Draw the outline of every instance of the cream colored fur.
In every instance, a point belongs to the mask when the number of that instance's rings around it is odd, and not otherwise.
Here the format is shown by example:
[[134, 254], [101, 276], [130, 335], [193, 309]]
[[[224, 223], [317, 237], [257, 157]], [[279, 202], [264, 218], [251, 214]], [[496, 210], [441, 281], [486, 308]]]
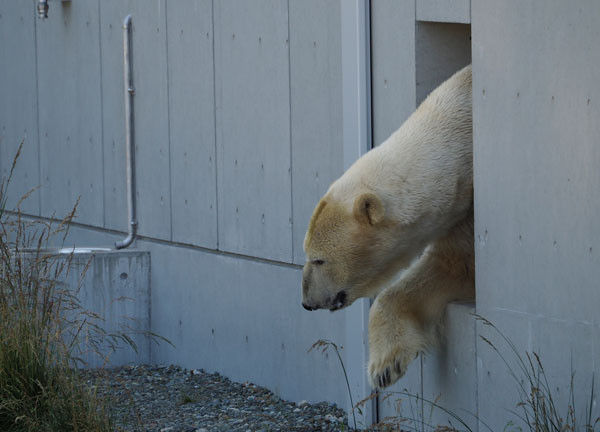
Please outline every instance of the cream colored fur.
[[[368, 368], [369, 377], [373, 387], [385, 387], [400, 378], [416, 355], [437, 343], [445, 307], [449, 301], [471, 299], [474, 295], [471, 77], [472, 67], [468, 66], [454, 75], [435, 90], [388, 140], [363, 156], [331, 186], [313, 213], [304, 243], [307, 260], [303, 273], [303, 306], [308, 309], [326, 308], [336, 310], [347, 306], [360, 297], [376, 297], [370, 312], [369, 327], [370, 358]], [[398, 272], [405, 271], [398, 280]]]

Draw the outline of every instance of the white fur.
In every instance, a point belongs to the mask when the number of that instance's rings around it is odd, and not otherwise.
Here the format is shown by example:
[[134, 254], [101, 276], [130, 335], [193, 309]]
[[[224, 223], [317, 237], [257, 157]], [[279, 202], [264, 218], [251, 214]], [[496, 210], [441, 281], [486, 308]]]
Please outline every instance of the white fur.
[[368, 371], [373, 387], [385, 387], [400, 378], [416, 354], [436, 344], [438, 340], [445, 307], [449, 301], [474, 298], [472, 146], [471, 66], [458, 72], [436, 89], [388, 140], [359, 159], [331, 186], [314, 213], [305, 241], [305, 248], [309, 262], [305, 265], [303, 279], [303, 304], [309, 309], [346, 307], [359, 297], [378, 295], [370, 311], [369, 330], [370, 357]]
[[424, 236], [430, 241], [464, 217], [472, 202], [472, 125], [471, 102], [471, 66], [467, 66], [437, 88], [419, 107], [400, 128], [383, 143], [360, 158], [337, 180], [331, 185], [326, 195], [346, 205], [350, 210], [358, 193], [365, 191], [374, 191], [386, 203], [386, 211], [401, 224], [405, 225], [421, 219], [423, 223]]

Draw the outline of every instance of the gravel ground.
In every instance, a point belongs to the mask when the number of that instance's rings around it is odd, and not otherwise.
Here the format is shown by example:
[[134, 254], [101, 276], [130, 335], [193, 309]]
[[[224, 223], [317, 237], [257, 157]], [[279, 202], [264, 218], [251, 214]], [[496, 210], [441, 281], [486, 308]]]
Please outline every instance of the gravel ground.
[[97, 391], [98, 395], [107, 397], [119, 429], [125, 431], [198, 432], [223, 431], [348, 431], [347, 416], [342, 409], [324, 402], [312, 405], [307, 403], [296, 404], [282, 400], [268, 390], [250, 383], [236, 383], [218, 374], [210, 374], [200, 370], [189, 371], [176, 366], [132, 366], [113, 369], [81, 371], [85, 382]]

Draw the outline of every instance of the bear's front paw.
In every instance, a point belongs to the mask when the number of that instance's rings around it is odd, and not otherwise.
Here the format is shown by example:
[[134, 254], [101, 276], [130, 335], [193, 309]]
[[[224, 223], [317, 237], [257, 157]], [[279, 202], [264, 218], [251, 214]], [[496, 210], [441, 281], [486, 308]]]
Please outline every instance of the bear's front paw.
[[393, 299], [378, 297], [371, 308], [369, 322], [369, 355], [368, 374], [372, 388], [382, 389], [394, 383], [404, 375], [410, 362], [427, 346], [424, 334], [420, 326], [410, 315], [397, 312], [398, 308]]
[[383, 353], [377, 354], [371, 353], [368, 368], [368, 373], [371, 386], [377, 389], [382, 389], [394, 383], [404, 375], [409, 364], [418, 353], [411, 353], [396, 349]]

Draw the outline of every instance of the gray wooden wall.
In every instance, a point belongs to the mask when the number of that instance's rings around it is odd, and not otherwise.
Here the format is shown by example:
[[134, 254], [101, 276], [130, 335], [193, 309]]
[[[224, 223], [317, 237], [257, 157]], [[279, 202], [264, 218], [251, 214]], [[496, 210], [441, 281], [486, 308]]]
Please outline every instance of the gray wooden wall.
[[11, 190], [11, 203], [31, 188], [41, 185], [21, 207], [31, 216], [63, 217], [80, 197], [77, 220], [67, 243], [83, 246], [107, 246], [123, 236], [128, 227], [125, 188], [122, 22], [127, 13], [133, 16], [133, 67], [135, 86], [135, 122], [140, 240], [134, 246], [152, 253], [152, 330], [170, 339], [178, 348], [165, 346], [153, 350], [153, 361], [216, 370], [235, 379], [266, 385], [287, 399], [316, 401], [329, 400], [347, 406], [343, 375], [337, 358], [306, 351], [317, 340], [324, 337], [344, 346], [344, 314], [308, 313], [299, 305], [303, 238], [314, 205], [342, 170], [341, 18], [339, 0], [258, 0], [250, 2], [231, 0], [77, 0], [50, 3], [49, 19], [37, 20], [34, 0], [0, 0], [0, 171], [5, 176], [19, 142], [25, 141]]
[[125, 184], [122, 43], [122, 20], [127, 13], [133, 14], [133, 66], [135, 86], [135, 122], [140, 234], [147, 237], [288, 263], [303, 264], [302, 240], [311, 211], [332, 180], [341, 174], [341, 69], [339, 1], [292, 1], [128, 0], [81, 0], [60, 4], [51, 2], [48, 20], [35, 20], [34, 1], [1, 0], [0, 4], [2, 41], [0, 80], [0, 129], [2, 174], [6, 174], [16, 146], [24, 139], [25, 145], [13, 191], [16, 197], [33, 186], [42, 186], [23, 208], [35, 216], [63, 215], [80, 199], [78, 221], [86, 225], [120, 231], [127, 230]]
[[[527, 350], [539, 353], [553, 390], [555, 402], [564, 413], [569, 402], [569, 388], [573, 372], [576, 417], [584, 423], [586, 406], [590, 403], [592, 376], [596, 376], [596, 396], [600, 361], [600, 153], [600, 2], [594, 0], [526, 2], [485, 0], [472, 3], [473, 41], [473, 75], [476, 275], [478, 312], [489, 318], [512, 339], [521, 352]], [[497, 430], [506, 424], [505, 408], [516, 399], [516, 382], [504, 378], [502, 360], [484, 341], [478, 340], [479, 416]], [[482, 324], [477, 331], [489, 337], [494, 335]], [[593, 405], [593, 420], [598, 417], [597, 395]], [[501, 340], [495, 334], [494, 343], [501, 347]], [[511, 31], [507, 33], [505, 23], [511, 23]]]

